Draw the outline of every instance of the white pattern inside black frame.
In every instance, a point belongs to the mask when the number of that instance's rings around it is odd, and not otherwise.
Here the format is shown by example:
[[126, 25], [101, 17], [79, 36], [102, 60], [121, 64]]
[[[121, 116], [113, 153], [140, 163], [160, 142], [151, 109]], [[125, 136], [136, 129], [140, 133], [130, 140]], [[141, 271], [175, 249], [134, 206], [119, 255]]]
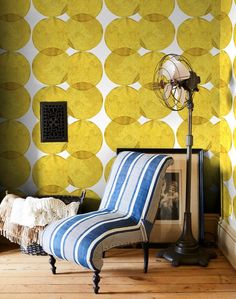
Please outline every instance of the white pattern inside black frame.
[[40, 126], [41, 142], [67, 142], [68, 140], [68, 125], [67, 106], [67, 102], [65, 101], [59, 101], [55, 102], [40, 102]]

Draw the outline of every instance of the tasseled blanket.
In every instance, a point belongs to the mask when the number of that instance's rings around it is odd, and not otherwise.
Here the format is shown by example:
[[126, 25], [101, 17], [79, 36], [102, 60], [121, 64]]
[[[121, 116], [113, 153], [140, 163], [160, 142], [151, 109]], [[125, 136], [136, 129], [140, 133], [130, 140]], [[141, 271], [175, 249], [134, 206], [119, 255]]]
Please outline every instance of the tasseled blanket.
[[0, 205], [0, 234], [4, 236], [12, 242], [17, 243], [24, 247], [25, 247], [34, 243], [39, 243], [39, 235], [48, 223], [63, 218], [75, 215], [80, 204], [74, 202], [68, 205], [66, 205], [58, 199], [52, 198], [39, 198], [27, 197], [26, 199], [20, 198], [13, 194], [7, 194], [2, 201]]

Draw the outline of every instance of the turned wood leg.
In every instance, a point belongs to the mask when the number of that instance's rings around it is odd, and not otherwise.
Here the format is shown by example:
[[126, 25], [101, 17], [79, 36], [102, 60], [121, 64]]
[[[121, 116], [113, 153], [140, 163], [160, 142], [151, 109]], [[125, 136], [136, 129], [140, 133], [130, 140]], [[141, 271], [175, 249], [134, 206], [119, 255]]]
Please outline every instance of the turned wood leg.
[[49, 255], [49, 262], [51, 266], [51, 270], [53, 274], [56, 274], [56, 267], [55, 266], [56, 260], [53, 255]]
[[143, 242], [142, 244], [144, 255], [144, 273], [147, 273], [148, 269], [149, 252], [149, 242]]
[[99, 270], [95, 270], [97, 271], [94, 271], [93, 280], [93, 285], [94, 293], [97, 294], [98, 294], [99, 288], [98, 283], [99, 285], [100, 280], [100, 276], [99, 275], [100, 271]]

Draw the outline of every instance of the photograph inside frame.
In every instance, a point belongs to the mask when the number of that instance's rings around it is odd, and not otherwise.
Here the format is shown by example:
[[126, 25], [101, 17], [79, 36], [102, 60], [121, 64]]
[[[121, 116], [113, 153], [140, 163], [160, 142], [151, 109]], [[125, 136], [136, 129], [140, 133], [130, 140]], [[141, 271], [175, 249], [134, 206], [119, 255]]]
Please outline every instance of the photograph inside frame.
[[163, 186], [161, 191], [161, 195], [157, 213], [156, 220], [179, 220], [180, 218], [180, 204], [181, 206], [180, 197], [180, 177], [181, 173], [176, 171], [177, 172], [167, 172], [165, 175], [164, 181], [163, 182]]

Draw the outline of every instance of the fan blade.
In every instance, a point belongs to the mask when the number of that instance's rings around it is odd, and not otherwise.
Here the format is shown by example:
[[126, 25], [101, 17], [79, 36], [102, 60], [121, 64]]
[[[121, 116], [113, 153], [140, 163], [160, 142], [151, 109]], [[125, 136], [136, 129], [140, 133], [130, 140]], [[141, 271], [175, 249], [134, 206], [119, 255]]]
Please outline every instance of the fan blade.
[[190, 73], [189, 71], [183, 63], [179, 61], [174, 58], [172, 58], [173, 61], [173, 59], [176, 61], [174, 62], [176, 67], [175, 70], [175, 72], [173, 76], [173, 80], [174, 79], [178, 81], [180, 81], [185, 80], [190, 78]]
[[184, 104], [186, 101], [187, 91], [182, 87], [176, 87], [174, 93], [174, 95], [173, 95], [179, 103]]
[[167, 83], [164, 88], [163, 96], [166, 101], [170, 96], [172, 91], [172, 87], [171, 83]]
[[178, 60], [173, 56], [168, 60], [164, 62], [160, 71], [160, 75], [163, 76], [165, 76], [167, 79], [172, 80], [180, 81], [188, 79], [190, 77], [190, 73], [188, 69], [182, 62]]
[[170, 80], [174, 78], [174, 75], [176, 71], [175, 65], [173, 64], [172, 60], [166, 60], [168, 61], [164, 62], [161, 68], [159, 73], [161, 77], [162, 76], [166, 77], [169, 81]]

